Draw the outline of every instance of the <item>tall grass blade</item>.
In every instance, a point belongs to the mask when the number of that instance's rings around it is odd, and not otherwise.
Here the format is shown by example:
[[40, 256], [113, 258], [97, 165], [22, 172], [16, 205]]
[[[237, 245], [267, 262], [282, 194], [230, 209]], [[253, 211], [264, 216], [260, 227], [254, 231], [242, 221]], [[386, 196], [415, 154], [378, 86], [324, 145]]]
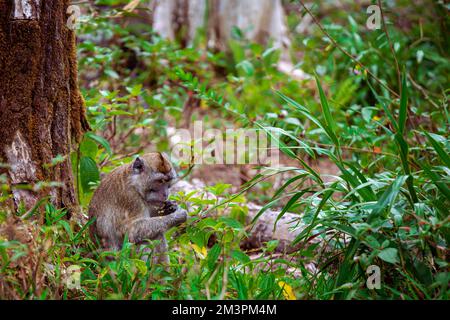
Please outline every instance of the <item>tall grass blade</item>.
[[424, 133], [427, 137], [429, 141], [430, 142], [437, 153], [439, 157], [445, 166], [446, 165], [449, 169], [450, 167], [450, 157], [448, 153], [441, 147], [440, 143], [433, 138], [429, 133], [425, 132]]
[[408, 106], [408, 92], [406, 80], [405, 70], [403, 70], [402, 77], [402, 84], [400, 102], [400, 106], [398, 123], [398, 127], [399, 133], [403, 135], [404, 133], [407, 118]]

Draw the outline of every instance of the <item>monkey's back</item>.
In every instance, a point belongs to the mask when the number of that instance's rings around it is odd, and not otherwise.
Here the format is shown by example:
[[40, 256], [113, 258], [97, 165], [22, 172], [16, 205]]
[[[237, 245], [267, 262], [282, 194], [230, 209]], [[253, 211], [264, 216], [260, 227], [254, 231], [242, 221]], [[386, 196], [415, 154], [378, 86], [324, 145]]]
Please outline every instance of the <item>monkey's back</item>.
[[88, 211], [90, 221], [95, 218], [95, 220], [90, 226], [90, 235], [95, 244], [99, 240], [101, 245], [106, 248], [115, 248], [120, 247], [123, 239], [121, 232], [121, 225], [125, 224], [127, 219], [139, 214], [143, 209], [143, 203], [136, 199], [136, 193], [133, 188], [129, 183], [129, 176], [131, 171], [131, 167], [128, 163], [115, 169], [103, 178], [99, 186], [95, 191], [91, 200]]

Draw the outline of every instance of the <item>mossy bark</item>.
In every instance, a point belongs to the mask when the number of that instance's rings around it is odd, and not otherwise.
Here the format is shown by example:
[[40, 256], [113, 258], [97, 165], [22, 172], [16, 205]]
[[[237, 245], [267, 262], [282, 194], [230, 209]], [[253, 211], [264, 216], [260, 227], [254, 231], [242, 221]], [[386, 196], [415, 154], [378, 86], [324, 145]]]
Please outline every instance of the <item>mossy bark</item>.
[[[78, 207], [74, 186], [70, 158], [70, 153], [89, 126], [86, 120], [84, 102], [77, 84], [77, 66], [75, 33], [66, 26], [68, 17], [66, 11], [70, 0], [0, 0], [0, 161], [8, 166], [0, 171], [7, 174], [13, 195], [13, 200], [10, 205], [17, 207], [23, 202], [27, 208], [32, 207], [38, 199], [49, 195], [54, 205], [74, 210]], [[35, 185], [41, 182], [60, 182], [61, 186], [57, 187], [29, 190], [22, 190], [24, 185]], [[64, 161], [55, 166], [48, 166], [57, 155], [65, 157]]]

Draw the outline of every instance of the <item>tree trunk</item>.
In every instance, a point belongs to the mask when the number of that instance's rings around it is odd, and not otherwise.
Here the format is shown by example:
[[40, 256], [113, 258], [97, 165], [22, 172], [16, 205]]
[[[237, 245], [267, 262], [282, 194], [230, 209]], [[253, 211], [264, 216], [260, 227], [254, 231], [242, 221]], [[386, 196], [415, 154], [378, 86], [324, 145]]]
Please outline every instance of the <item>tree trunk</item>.
[[[28, 208], [33, 207], [40, 198], [50, 196], [52, 203], [59, 208], [64, 207], [72, 211], [78, 211], [77, 199], [74, 187], [70, 155], [72, 145], [79, 142], [83, 134], [89, 127], [85, 115], [84, 103], [77, 84], [77, 67], [75, 34], [66, 24], [69, 17], [66, 12], [70, 0], [0, 0], [0, 68], [1, 72], [0, 89], [0, 162], [6, 164], [0, 174], [7, 174], [13, 195], [13, 203], [8, 204], [16, 209], [22, 203]], [[61, 185], [38, 188], [38, 182], [57, 182]], [[54, 166], [48, 167], [56, 156], [63, 156], [65, 160]], [[32, 190], [22, 188], [26, 185], [35, 186]]]
[[227, 50], [233, 27], [239, 28], [243, 32], [245, 39], [266, 45], [272, 39], [274, 47], [281, 50], [284, 56], [288, 57], [289, 39], [281, 0], [160, 0], [152, 2], [154, 15], [153, 20], [153, 29], [165, 38], [182, 40], [188, 44], [193, 43], [197, 30], [206, 26], [209, 44], [220, 50]]
[[298, 80], [310, 79], [311, 77], [293, 64], [290, 56], [289, 49], [291, 44], [286, 21], [286, 17], [281, 0], [156, 0], [151, 2], [151, 10], [153, 14], [153, 29], [163, 37], [172, 40], [176, 39], [183, 45], [190, 45], [194, 42], [197, 32], [203, 28], [208, 40], [208, 46], [217, 50], [228, 52], [233, 28], [236, 27], [241, 30], [245, 39], [265, 46], [269, 44], [280, 51], [281, 55], [277, 67], [280, 71], [289, 75]]

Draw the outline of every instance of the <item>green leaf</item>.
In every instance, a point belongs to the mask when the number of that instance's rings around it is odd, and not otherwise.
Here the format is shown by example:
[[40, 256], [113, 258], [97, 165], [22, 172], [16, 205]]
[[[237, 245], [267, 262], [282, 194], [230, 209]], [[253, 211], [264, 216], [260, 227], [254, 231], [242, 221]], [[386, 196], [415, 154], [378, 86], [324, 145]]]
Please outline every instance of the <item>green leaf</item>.
[[237, 230], [241, 230], [244, 228], [242, 224], [238, 221], [232, 218], [228, 217], [223, 217], [219, 218], [219, 221], [224, 223], [226, 225], [232, 228], [233, 229]]
[[317, 76], [315, 76], [317, 86], [319, 91], [320, 99], [327, 126], [326, 130], [327, 128], [328, 133], [336, 146], [337, 147], [339, 148], [339, 141], [335, 133], [336, 127], [336, 125], [330, 111], [329, 105], [322, 87]]
[[323, 196], [314, 214], [313, 218], [308, 227], [303, 230], [294, 240], [291, 245], [294, 245], [298, 243], [303, 239], [308, 238], [311, 232], [316, 226], [316, 221], [323, 207], [328, 201], [334, 193], [337, 190], [335, 189], [339, 182], [338, 180], [330, 185], [330, 187], [322, 191], [323, 192]]
[[[345, 283], [352, 282], [352, 280], [355, 275], [356, 264], [354, 260], [354, 257], [360, 245], [360, 241], [354, 238], [352, 238], [349, 244], [345, 250], [344, 260], [340, 266], [336, 280], [335, 287], [339, 287], [345, 284]], [[344, 293], [337, 292], [336, 295], [336, 299], [343, 299]]]
[[271, 240], [266, 243], [266, 252], [273, 252], [278, 246], [280, 241], [278, 240]]
[[403, 169], [406, 175], [408, 175], [407, 184], [409, 192], [410, 195], [413, 203], [416, 203], [418, 200], [414, 187], [413, 177], [411, 174], [410, 167], [408, 162], [408, 158], [409, 148], [407, 143], [403, 137], [403, 135], [398, 132], [395, 135], [395, 140], [399, 151]]
[[215, 244], [209, 251], [207, 257], [207, 264], [209, 269], [212, 270], [217, 262], [219, 256], [221, 251], [221, 248], [219, 244]]
[[74, 244], [81, 236], [89, 227], [96, 219], [97, 218], [93, 218], [87, 222], [78, 232], [73, 239]]
[[247, 60], [245, 60], [241, 62], [235, 67], [241, 68], [244, 71], [247, 76], [252, 76], [254, 73], [254, 67], [252, 63]]
[[381, 105], [389, 119], [391, 123], [395, 130], [396, 131], [398, 131], [398, 126], [392, 113], [388, 108], [386, 104], [383, 100], [383, 97], [379, 96], [375, 90], [372, 86], [368, 80], [367, 83], [372, 93]]
[[96, 156], [98, 151], [98, 147], [96, 143], [91, 139], [87, 138], [88, 139], [83, 139], [83, 140], [80, 146], [80, 150], [82, 155], [90, 157], [94, 159], [95, 159]]
[[148, 269], [145, 262], [143, 260], [137, 259], [132, 259], [133, 262], [135, 266], [138, 270], [141, 276], [145, 276], [147, 274], [148, 270]]
[[91, 132], [88, 132], [84, 135], [87, 137], [95, 141], [104, 147], [108, 154], [111, 155], [112, 155], [112, 151], [109, 143], [106, 139]]
[[109, 114], [107, 115], [112, 116], [122, 116], [120, 115], [127, 116], [131, 116], [135, 115], [133, 113], [121, 110], [114, 110], [107, 113]]
[[69, 236], [69, 237], [72, 241], [73, 237], [73, 233], [71, 228], [69, 224], [66, 220], [61, 220], [57, 222], [59, 223], [58, 224], [63, 226], [63, 227]]
[[[293, 183], [298, 180], [306, 177], [308, 174], [309, 173], [305, 172], [291, 178], [284, 183], [274, 194], [272, 198], [272, 200], [274, 200], [283, 193], [284, 190]], [[302, 172], [303, 170], [299, 171]]]
[[356, 229], [351, 226], [348, 226], [341, 224], [333, 222], [328, 222], [325, 220], [320, 222], [322, 223], [321, 224], [340, 231], [352, 236], [352, 237], [357, 238], [357, 233]]
[[[265, 131], [267, 132], [267, 130], [270, 131], [280, 137], [283, 135], [288, 137], [299, 144], [301, 147], [301, 149], [305, 151], [311, 158], [315, 159], [316, 157], [314, 152], [311, 147], [298, 138], [293, 134], [283, 129], [275, 127], [265, 127]], [[285, 147], [291, 150], [288, 146]]]
[[351, 174], [351, 172], [347, 170], [341, 162], [333, 156], [334, 155], [329, 154], [330, 158], [334, 161], [336, 165], [340, 170], [341, 171], [344, 178], [352, 187], [357, 189], [357, 191], [365, 201], [373, 201], [375, 198], [374, 194], [371, 188], [367, 187], [359, 188], [361, 184], [359, 178], [358, 180], [358, 175], [356, 175], [356, 169], [351, 171], [355, 172], [355, 175]]
[[246, 254], [240, 250], [233, 250], [231, 254], [232, 257], [242, 263], [245, 264], [251, 261], [250, 257]]
[[255, 125], [264, 130], [270, 138], [274, 140], [274, 143], [278, 145], [281, 151], [287, 155], [288, 156], [299, 161], [307, 172], [311, 174], [319, 184], [323, 186], [323, 182], [319, 174], [312, 169], [306, 162], [295, 154], [291, 149], [287, 147], [285, 143], [278, 138], [272, 131], [261, 124], [255, 121]]
[[130, 88], [131, 87], [128, 87], [126, 88], [129, 93], [133, 96], [137, 96], [139, 95], [141, 91], [143, 86], [141, 85], [143, 84], [138, 84], [134, 86]]
[[223, 194], [226, 190], [231, 188], [233, 186], [230, 184], [224, 184], [220, 183], [213, 186], [207, 187], [207, 190], [214, 194], [214, 195], [219, 196]]
[[372, 212], [369, 217], [369, 221], [373, 219], [375, 217], [381, 214], [383, 211], [385, 209], [392, 204], [395, 200], [397, 196], [400, 191], [401, 186], [403, 185], [408, 177], [406, 176], [398, 176], [394, 181], [385, 191], [381, 196], [375, 206]]
[[449, 201], [450, 199], [450, 189], [440, 176], [431, 169], [433, 168], [429, 167], [426, 163], [421, 163], [421, 166], [425, 173], [433, 182], [436, 186], [445, 196]]
[[448, 167], [450, 168], [450, 157], [448, 153], [442, 148], [439, 142], [432, 137], [433, 136], [426, 132], [424, 132], [428, 139], [439, 156], [439, 157], [443, 163], [444, 164]]
[[262, 58], [266, 59], [268, 57], [278, 50], [276, 47], [272, 47], [267, 49], [263, 52], [262, 57]]
[[106, 69], [104, 72], [107, 76], [114, 79], [118, 79], [120, 78], [119, 74], [115, 71], [111, 69]]
[[405, 71], [403, 69], [402, 78], [402, 84], [400, 102], [400, 106], [398, 124], [399, 133], [402, 135], [404, 134], [405, 124], [406, 126], [407, 114], [408, 96], [408, 92], [407, 88]]
[[394, 264], [399, 262], [398, 257], [398, 250], [394, 248], [387, 248], [385, 249], [384, 249], [378, 253], [378, 257], [387, 262], [390, 263]]
[[[360, 186], [362, 186], [357, 182], [358, 178], [362, 183], [363, 184], [367, 184], [368, 182], [363, 173], [363, 169], [358, 169], [356, 166], [349, 162], [345, 162], [346, 165], [354, 172], [355, 176], [351, 175], [349, 171], [344, 168], [341, 169], [344, 174], [344, 176], [351, 176], [356, 184], [353, 186], [356, 188]], [[368, 201], [372, 201], [376, 199], [376, 198], [375, 194], [369, 184], [368, 186], [363, 187], [364, 193], [363, 191], [364, 195], [363, 197]], [[337, 161], [334, 162], [336, 162], [338, 167], [341, 168], [341, 167]]]
[[248, 288], [244, 279], [244, 274], [237, 272], [233, 270], [231, 274], [233, 281], [232, 280], [233, 286], [236, 290], [238, 295], [238, 299], [243, 300], [247, 300], [248, 298]]
[[85, 193], [86, 193], [90, 192], [90, 188], [91, 188], [90, 184], [98, 182], [100, 179], [100, 175], [99, 171], [95, 162], [92, 158], [85, 156], [81, 158], [80, 163], [80, 179], [82, 188]]
[[319, 127], [326, 131], [326, 130], [323, 125], [317, 118], [313, 116], [307, 108], [301, 105], [292, 99], [286, 96], [282, 93], [278, 91], [275, 91], [276, 94], [293, 108], [295, 109], [301, 114], [306, 117], [314, 123]]
[[302, 195], [303, 197], [304, 192], [299, 192], [292, 196], [291, 198], [283, 208], [276, 218], [275, 223], [273, 227], [273, 231], [275, 232], [277, 223], [284, 215], [297, 201]]

